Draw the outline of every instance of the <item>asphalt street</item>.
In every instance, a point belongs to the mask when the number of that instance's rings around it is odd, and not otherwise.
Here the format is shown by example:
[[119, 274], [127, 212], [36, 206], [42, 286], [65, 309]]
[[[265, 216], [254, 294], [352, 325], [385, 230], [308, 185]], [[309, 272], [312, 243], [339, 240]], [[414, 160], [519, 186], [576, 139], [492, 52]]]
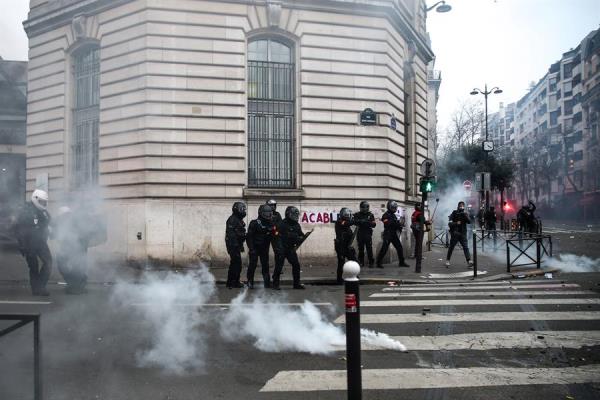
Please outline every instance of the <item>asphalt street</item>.
[[[573, 274], [548, 279], [452, 284], [362, 287], [362, 327], [392, 335], [407, 346], [408, 353], [365, 346], [362, 353], [364, 399], [600, 399], [600, 288], [597, 274]], [[124, 304], [115, 301], [116, 285], [91, 285], [87, 294], [79, 296], [66, 295], [61, 285], [52, 285], [50, 298], [34, 298], [28, 295], [28, 288], [13, 282], [3, 282], [0, 287], [0, 313], [41, 313], [42, 320], [43, 362], [45, 399], [256, 399], [345, 399], [345, 354], [342, 348], [329, 354], [319, 355], [291, 351], [265, 352], [256, 348], [257, 338], [248, 336], [229, 342], [217, 325], [230, 310], [229, 303], [240, 292], [219, 287], [201, 308], [196, 304], [179, 304], [176, 312], [191, 316], [201, 314], [204, 323], [196, 328], [201, 330], [203, 367], [176, 375], [159, 366], [141, 366], [139, 360], [140, 352], [152, 347], [157, 339], [155, 329], [148, 319], [147, 307], [158, 312], [161, 305], [153, 302]], [[0, 399], [32, 399], [32, 327], [27, 326], [0, 338]], [[252, 292], [245, 302], [261, 296], [263, 304], [281, 303], [280, 308], [293, 313], [306, 298], [317, 305], [328, 322], [343, 323], [343, 289], [337, 286], [309, 286], [306, 291]], [[259, 316], [269, 322], [268, 312]], [[252, 322], [259, 314], [246, 317]], [[128, 290], [143, 290], [138, 285]]]

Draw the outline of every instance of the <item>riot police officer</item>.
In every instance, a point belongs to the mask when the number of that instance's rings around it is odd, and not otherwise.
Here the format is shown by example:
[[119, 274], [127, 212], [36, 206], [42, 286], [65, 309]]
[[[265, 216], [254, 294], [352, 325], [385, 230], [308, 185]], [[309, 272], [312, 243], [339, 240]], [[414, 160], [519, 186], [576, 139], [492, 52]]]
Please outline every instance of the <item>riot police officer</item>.
[[275, 253], [276, 257], [272, 283], [272, 289], [276, 290], [280, 290], [280, 278], [284, 263], [286, 258], [292, 267], [293, 285], [293, 289], [306, 289], [300, 282], [300, 265], [296, 251], [298, 247], [303, 241], [305, 236], [298, 222], [300, 214], [299, 209], [293, 206], [286, 207], [285, 217], [277, 227], [275, 244], [277, 249]]
[[240, 277], [242, 266], [241, 254], [244, 250], [243, 244], [246, 237], [246, 231], [244, 219], [246, 215], [246, 205], [241, 202], [235, 202], [232, 207], [232, 215], [226, 220], [226, 229], [225, 240], [227, 251], [230, 257], [230, 263], [228, 271], [227, 286], [229, 288], [239, 288], [243, 287], [240, 281]]
[[343, 274], [343, 266], [346, 260], [356, 261], [356, 254], [355, 250], [352, 246], [355, 236], [355, 232], [350, 228], [353, 224], [353, 216], [350, 209], [345, 207], [340, 210], [337, 221], [335, 223], [335, 231], [336, 237], [334, 241], [334, 247], [337, 257], [337, 281], [339, 284], [343, 283], [342, 272]]
[[369, 268], [373, 268], [374, 261], [372, 245], [372, 239], [373, 229], [376, 225], [375, 219], [374, 215], [370, 212], [370, 204], [366, 201], [362, 201], [360, 204], [360, 211], [354, 214], [354, 223], [357, 227], [358, 259], [361, 265], [364, 266], [365, 247], [369, 263]]
[[405, 263], [402, 245], [397, 234], [402, 233], [403, 225], [396, 215], [398, 208], [398, 204], [392, 200], [387, 201], [387, 210], [381, 218], [384, 226], [382, 246], [378, 254], [376, 264], [377, 268], [383, 268], [382, 261], [389, 248], [390, 244], [392, 244], [396, 250], [399, 260], [399, 267], [409, 267], [409, 265]]
[[274, 199], [269, 199], [266, 204], [272, 209], [272, 221], [273, 225], [277, 226], [282, 220], [281, 214], [280, 213], [276, 211], [277, 207], [277, 201]]
[[[29, 270], [31, 291], [34, 296], [48, 296], [49, 293], [46, 288], [47, 283], [50, 276], [52, 265], [52, 256], [47, 243], [51, 218], [47, 210], [48, 200], [48, 193], [42, 190], [36, 188], [31, 195], [31, 201], [25, 204], [19, 214], [16, 226], [16, 234], [20, 252], [25, 257]], [[41, 261], [41, 268], [38, 262]]]
[[254, 288], [254, 275], [257, 265], [259, 257], [260, 258], [264, 287], [268, 289], [271, 285], [269, 266], [269, 249], [274, 235], [273, 214], [271, 206], [264, 204], [259, 207], [257, 219], [251, 221], [248, 228], [247, 239], [247, 243], [249, 254], [249, 263], [247, 273], [247, 283], [249, 288]]
[[467, 225], [472, 222], [465, 210], [465, 202], [460, 201], [456, 210], [453, 211], [449, 217], [449, 227], [451, 238], [447, 254], [446, 267], [450, 267], [450, 259], [456, 244], [460, 243], [463, 249], [464, 255], [470, 268], [473, 264], [470, 255], [467, 238]]

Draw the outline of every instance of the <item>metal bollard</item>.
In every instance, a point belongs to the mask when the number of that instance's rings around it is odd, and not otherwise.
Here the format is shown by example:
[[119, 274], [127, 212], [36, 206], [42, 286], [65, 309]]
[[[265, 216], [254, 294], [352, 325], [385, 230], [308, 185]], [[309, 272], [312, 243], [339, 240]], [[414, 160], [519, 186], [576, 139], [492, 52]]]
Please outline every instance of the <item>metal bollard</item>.
[[473, 277], [476, 278], [477, 276], [477, 239], [476, 232], [473, 232]]
[[345, 321], [346, 335], [347, 369], [347, 386], [348, 400], [362, 400], [361, 344], [360, 323], [360, 309], [359, 286], [358, 274], [360, 273], [360, 267], [358, 263], [354, 261], [347, 261], [343, 267], [343, 276], [345, 283]]

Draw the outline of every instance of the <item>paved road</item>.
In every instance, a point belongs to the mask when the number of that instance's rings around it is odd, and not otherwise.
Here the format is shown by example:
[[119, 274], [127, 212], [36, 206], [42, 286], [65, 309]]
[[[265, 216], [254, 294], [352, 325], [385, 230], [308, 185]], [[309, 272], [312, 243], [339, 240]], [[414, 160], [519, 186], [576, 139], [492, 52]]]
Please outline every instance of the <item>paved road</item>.
[[[567, 399], [569, 395], [576, 400], [600, 398], [600, 311], [597, 274], [576, 274], [562, 279], [530, 280], [460, 284], [415, 285], [398, 287], [368, 286], [362, 288], [363, 327], [386, 333], [405, 344], [410, 350], [406, 353], [369, 346], [362, 354], [364, 399]], [[237, 292], [219, 288], [203, 307], [188, 303], [177, 303], [177, 312], [187, 316], [202, 315], [206, 323], [195, 328], [204, 332], [202, 349], [197, 355], [205, 361], [202, 370], [180, 375], [172, 374], [157, 366], [141, 367], [137, 360], [142, 351], [152, 347], [157, 338], [149, 314], [161, 315], [161, 302], [132, 300], [127, 304], [115, 301], [116, 286], [94, 285], [86, 296], [67, 296], [55, 285], [46, 305], [28, 296], [26, 288], [5, 283], [0, 286], [0, 312], [41, 312], [43, 317], [45, 399], [308, 399], [344, 399], [344, 351], [321, 355], [294, 352], [270, 353], [256, 349], [256, 339], [248, 336], [233, 342], [227, 342], [216, 326], [232, 310], [228, 305]], [[0, 398], [26, 398], [31, 389], [31, 331], [29, 327], [0, 338]], [[327, 320], [343, 324], [341, 288], [324, 286], [266, 295], [262, 303], [286, 303], [275, 309], [266, 307], [262, 316], [268, 321], [270, 314], [293, 309], [306, 298], [318, 304]], [[273, 323], [265, 334], [283, 327]], [[247, 316], [250, 322], [259, 320], [258, 316]], [[256, 290], [250, 297], [260, 296], [262, 291]], [[175, 329], [174, 335], [186, 336]], [[298, 332], [282, 331], [291, 336]]]

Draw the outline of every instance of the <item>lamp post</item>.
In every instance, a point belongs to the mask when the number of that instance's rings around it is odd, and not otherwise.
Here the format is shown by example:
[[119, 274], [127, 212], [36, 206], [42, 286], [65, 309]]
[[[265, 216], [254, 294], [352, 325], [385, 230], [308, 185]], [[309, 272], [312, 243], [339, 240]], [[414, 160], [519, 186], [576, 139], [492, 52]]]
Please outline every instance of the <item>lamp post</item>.
[[[488, 91], [487, 83], [486, 83], [483, 90], [475, 88], [469, 93], [472, 95], [484, 94], [485, 103], [485, 140], [483, 144], [483, 148], [486, 156], [486, 160], [487, 160], [489, 152], [493, 150], [493, 145], [487, 148], [489, 142], [488, 137], [488, 96], [491, 94], [499, 94], [503, 91], [498, 87], [494, 87]], [[489, 208], [489, 191], [485, 189], [485, 210], [487, 211]]]
[[440, 13], [444, 13], [448, 12], [453, 8], [449, 5], [447, 5], [445, 1], [439, 1], [432, 6], [427, 8], [426, 11], [427, 12], [431, 11], [432, 9], [436, 8], [436, 12]]

